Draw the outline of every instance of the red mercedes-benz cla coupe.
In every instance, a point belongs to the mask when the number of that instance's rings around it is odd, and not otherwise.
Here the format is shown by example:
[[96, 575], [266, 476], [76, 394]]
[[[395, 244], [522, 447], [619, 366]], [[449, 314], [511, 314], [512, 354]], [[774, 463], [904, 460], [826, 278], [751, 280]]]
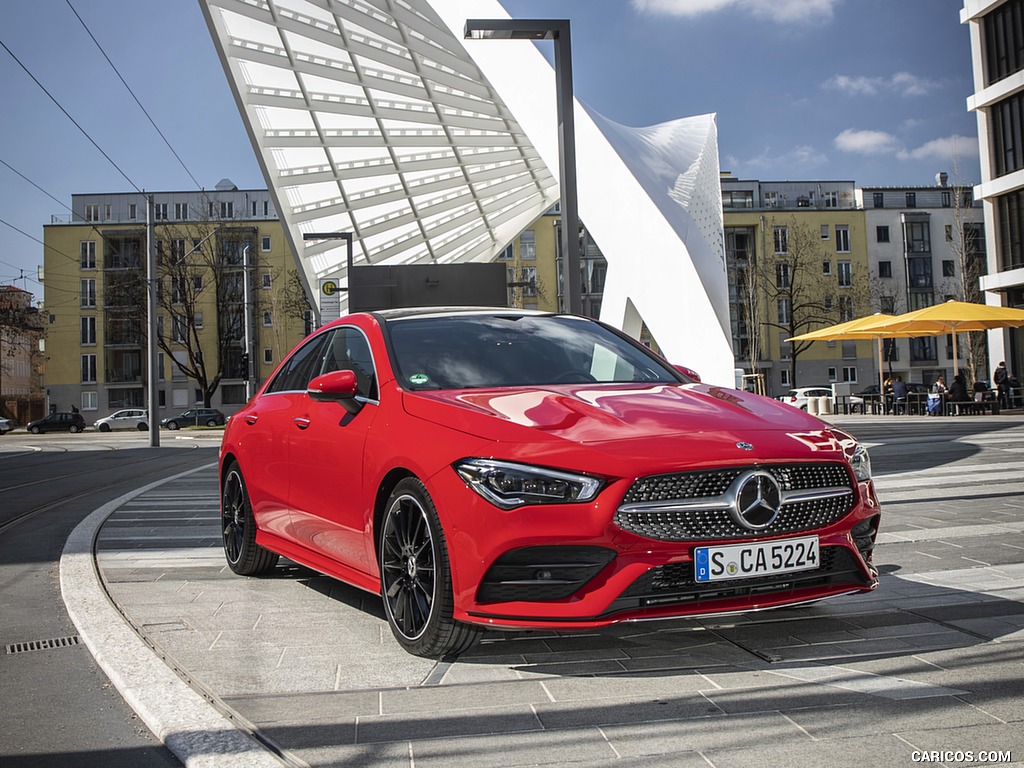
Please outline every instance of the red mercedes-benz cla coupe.
[[469, 647], [484, 628], [586, 629], [618, 622], [764, 609], [872, 589], [879, 583], [870, 558], [880, 518], [867, 452], [848, 435], [784, 404], [737, 390], [702, 384], [615, 329], [582, 317], [509, 309], [430, 309], [351, 314], [316, 331], [290, 354], [251, 401], [230, 419], [221, 448], [222, 530], [227, 562], [235, 573], [258, 576], [274, 568], [280, 555], [379, 595], [396, 640], [412, 654], [434, 657], [456, 654]]

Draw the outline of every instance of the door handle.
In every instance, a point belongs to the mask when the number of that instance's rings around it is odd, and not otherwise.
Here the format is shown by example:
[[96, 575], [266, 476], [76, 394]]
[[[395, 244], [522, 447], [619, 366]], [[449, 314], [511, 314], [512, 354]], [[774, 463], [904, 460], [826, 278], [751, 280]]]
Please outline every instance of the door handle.
[[310, 425], [311, 421], [308, 417], [295, 417], [293, 421], [299, 429], [305, 430]]
[[245, 421], [249, 426], [256, 424], [258, 420], [258, 414], [250, 414], [245, 417]]

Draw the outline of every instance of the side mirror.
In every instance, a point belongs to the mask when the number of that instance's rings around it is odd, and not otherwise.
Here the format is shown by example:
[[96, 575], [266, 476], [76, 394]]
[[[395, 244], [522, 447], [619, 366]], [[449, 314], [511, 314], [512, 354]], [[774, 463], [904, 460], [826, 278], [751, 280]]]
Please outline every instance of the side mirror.
[[687, 377], [698, 383], [702, 382], [700, 375], [692, 369], [688, 367], [680, 365], [674, 365], [674, 368]]
[[350, 370], [337, 370], [316, 377], [310, 381], [307, 387], [307, 395], [316, 402], [338, 402], [352, 414], [358, 413], [362, 405], [356, 398], [358, 384], [355, 373]]

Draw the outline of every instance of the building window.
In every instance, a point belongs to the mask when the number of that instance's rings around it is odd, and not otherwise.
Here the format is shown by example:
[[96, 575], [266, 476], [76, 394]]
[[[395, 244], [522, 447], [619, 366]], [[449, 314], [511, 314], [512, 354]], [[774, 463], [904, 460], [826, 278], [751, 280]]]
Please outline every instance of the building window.
[[1024, 266], [1024, 190], [1016, 190], [996, 198], [997, 215], [996, 220], [996, 227], [998, 234], [996, 241], [1000, 250], [999, 257], [1000, 271], [1019, 268]]
[[892, 278], [892, 265], [891, 261], [879, 261], [878, 266], [878, 273], [880, 278]]
[[202, 291], [203, 285], [203, 275], [194, 275], [192, 279], [193, 289], [194, 294], [197, 294]]
[[229, 219], [233, 218], [233, 201], [224, 201], [220, 203], [220, 214], [222, 219]]
[[787, 361], [791, 360], [793, 343], [788, 341], [787, 340], [790, 334], [784, 331], [779, 333], [779, 338], [780, 360]]
[[907, 223], [907, 244], [909, 253], [931, 253], [929, 225], [927, 221], [912, 221]]
[[780, 325], [786, 325], [790, 322], [791, 316], [791, 300], [787, 297], [778, 298], [777, 305], [777, 320]]
[[261, 289], [270, 289], [272, 286], [272, 276], [270, 272], [261, 272]]
[[1024, 94], [1017, 93], [995, 104], [991, 109], [990, 125], [992, 126], [992, 156], [994, 176], [1002, 176], [1024, 167]]
[[968, 208], [973, 206], [973, 191], [970, 189], [963, 189], [962, 194], [961, 203], [962, 207]]
[[951, 196], [950, 191], [946, 190], [941, 191], [941, 203], [942, 207], [947, 208], [951, 207]]
[[80, 280], [81, 300], [80, 307], [96, 307], [96, 280], [92, 278]]
[[842, 288], [847, 288], [852, 287], [852, 263], [849, 261], [838, 261], [837, 266], [838, 285]]
[[85, 204], [85, 220], [91, 222], [99, 221], [99, 208], [98, 204]]
[[873, 208], [884, 208], [884, 192], [873, 192]]
[[263, 362], [265, 365], [269, 365], [273, 364], [273, 350], [270, 348], [263, 348]]
[[777, 254], [783, 254], [788, 253], [788, 228], [784, 226], [778, 226], [773, 229], [774, 247], [774, 252]]
[[820, 236], [822, 240], [828, 240], [830, 236], [830, 232], [828, 224], [823, 224], [820, 228]]
[[781, 289], [789, 289], [791, 285], [790, 266], [788, 262], [776, 262], [776, 288]]
[[823, 194], [825, 208], [837, 208], [839, 203], [838, 198], [838, 191], [825, 191]]
[[895, 314], [895, 297], [891, 296], [880, 296], [879, 303], [880, 311], [885, 314]]
[[204, 326], [204, 317], [203, 313], [198, 311], [194, 313], [193, 322], [193, 327], [197, 330], [202, 330]]
[[83, 354], [81, 357], [81, 383], [96, 383], [97, 379], [97, 354]]
[[112, 217], [112, 211], [111, 204], [107, 203], [104, 207], [104, 220], [109, 221]]
[[905, 198], [907, 208], [916, 208], [916, 192], [907, 192]]
[[86, 411], [93, 411], [98, 409], [98, 397], [96, 391], [86, 391], [81, 393], [81, 410]]
[[1024, 9], [1024, 4], [1019, 0], [1011, 0], [986, 14], [982, 19], [983, 50], [985, 55], [985, 84], [990, 85], [1024, 68]]
[[186, 318], [178, 316], [172, 316], [172, 342], [177, 343], [184, 343], [187, 336], [187, 322]]
[[536, 239], [534, 230], [526, 230], [521, 233], [519, 240], [520, 254], [520, 260], [536, 260]]
[[764, 207], [771, 208], [779, 207], [779, 192], [764, 192]]
[[955, 277], [955, 264], [954, 260], [942, 260], [942, 271], [943, 277]]
[[839, 296], [839, 308], [840, 322], [848, 322], [854, 320], [854, 309], [852, 296]]
[[263, 252], [267, 252], [271, 251], [271, 236], [262, 236], [261, 241], [261, 249]]
[[837, 381], [837, 369], [834, 367], [828, 367], [827, 370], [828, 381], [831, 383]]
[[96, 241], [82, 241], [80, 244], [80, 267], [84, 270], [92, 270], [96, 269]]
[[137, 220], [137, 203], [129, 203], [128, 209], [129, 213], [129, 220]]
[[952, 225], [947, 224], [944, 228], [945, 234], [945, 238], [947, 242], [952, 242], [953, 238], [953, 229]]
[[96, 345], [96, 317], [92, 316], [84, 316], [80, 318], [81, 330], [81, 345]]
[[175, 219], [180, 220], [188, 220], [188, 203], [175, 203]]
[[881, 243], [890, 243], [890, 233], [889, 226], [880, 225], [876, 227], [876, 242]]
[[780, 384], [782, 388], [788, 389], [790, 386], [790, 373], [788, 369], [782, 368], [784, 369], [780, 369]]
[[849, 230], [847, 225], [837, 225], [835, 228], [836, 251], [840, 253], [846, 253], [850, 251], [849, 236]]
[[822, 274], [825, 276], [831, 276], [832, 272], [832, 265], [830, 260], [823, 260], [822, 265]]
[[171, 241], [171, 263], [175, 265], [183, 264], [185, 262], [186, 254], [186, 241], [183, 239], [175, 239]]
[[842, 372], [843, 382], [852, 383], [858, 383], [857, 370], [856, 366], [844, 366]]
[[166, 203], [155, 203], [153, 206], [154, 220], [168, 220], [168, 207]]
[[262, 323], [264, 327], [271, 327], [273, 323], [272, 322], [272, 313], [268, 310], [264, 310], [262, 314]]

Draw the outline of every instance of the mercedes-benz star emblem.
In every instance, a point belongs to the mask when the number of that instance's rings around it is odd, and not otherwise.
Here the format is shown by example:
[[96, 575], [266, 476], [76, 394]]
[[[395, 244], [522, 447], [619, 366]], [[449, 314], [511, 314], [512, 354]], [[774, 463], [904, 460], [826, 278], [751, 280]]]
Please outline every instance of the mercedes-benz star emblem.
[[764, 470], [749, 470], [738, 477], [731, 486], [734, 491], [734, 501], [729, 511], [736, 523], [750, 530], [761, 530], [772, 524], [780, 511], [782, 500], [782, 494], [778, 483], [772, 474]]
[[741, 441], [736, 443], [736, 447], [742, 450], [747, 451], [751, 451], [755, 448], [750, 442]]

